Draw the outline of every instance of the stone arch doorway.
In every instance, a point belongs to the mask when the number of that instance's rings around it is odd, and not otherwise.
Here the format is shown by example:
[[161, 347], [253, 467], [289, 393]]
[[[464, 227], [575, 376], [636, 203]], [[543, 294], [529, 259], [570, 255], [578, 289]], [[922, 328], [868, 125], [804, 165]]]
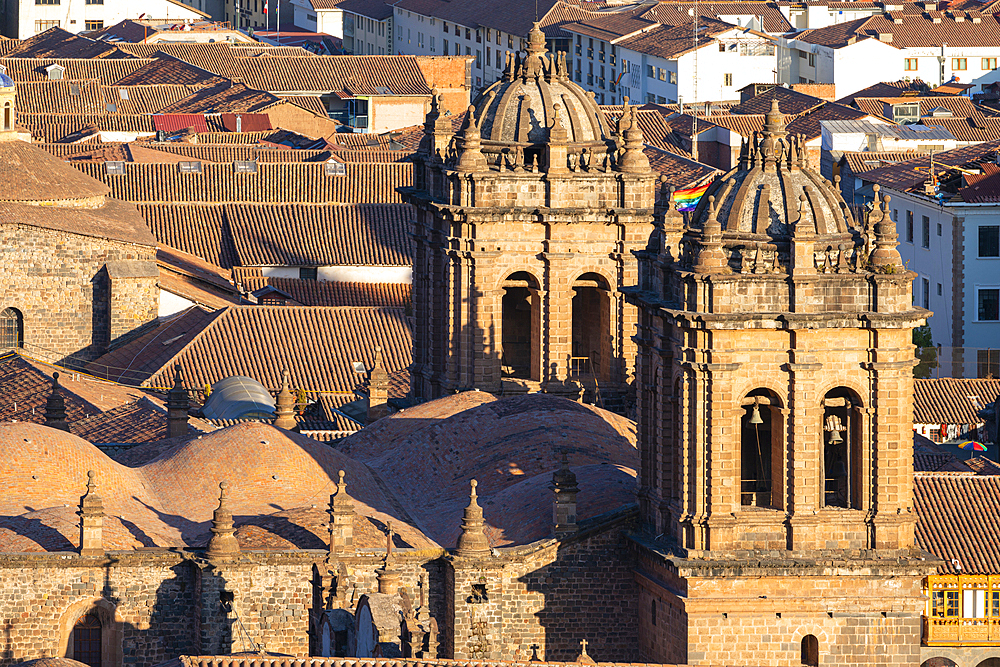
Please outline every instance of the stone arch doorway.
[[541, 324], [541, 304], [538, 283], [533, 275], [525, 271], [512, 273], [502, 284], [503, 290], [501, 320], [501, 367], [503, 376], [512, 378], [528, 380], [539, 380], [541, 364], [541, 344], [540, 340]]
[[1000, 667], [1000, 657], [990, 657], [978, 663], [977, 667]]
[[599, 380], [606, 381], [610, 380], [611, 351], [610, 311], [611, 307], [611, 292], [610, 287], [604, 277], [596, 273], [585, 273], [575, 280], [573, 287], [574, 295], [572, 301], [572, 351], [571, 368], [574, 374], [592, 375]]
[[800, 661], [802, 665], [809, 667], [818, 667], [819, 663], [819, 643], [818, 638], [814, 635], [810, 634], [804, 636], [800, 643]]
[[[60, 623], [61, 643], [64, 657], [84, 662], [92, 667], [122, 667], [122, 653], [123, 622], [117, 613], [116, 606], [102, 597], [78, 602], [68, 608], [64, 613]], [[82, 657], [77, 657], [77, 650], [84, 652]], [[90, 663], [81, 658], [87, 657]]]
[[779, 509], [783, 508], [784, 488], [784, 423], [781, 400], [776, 393], [761, 387], [750, 392], [741, 400], [740, 443], [740, 505], [744, 507], [761, 507]]
[[824, 397], [822, 430], [823, 438], [823, 501], [825, 506], [855, 509], [862, 509], [864, 458], [861, 401], [854, 391], [845, 387], [838, 387], [827, 392]]

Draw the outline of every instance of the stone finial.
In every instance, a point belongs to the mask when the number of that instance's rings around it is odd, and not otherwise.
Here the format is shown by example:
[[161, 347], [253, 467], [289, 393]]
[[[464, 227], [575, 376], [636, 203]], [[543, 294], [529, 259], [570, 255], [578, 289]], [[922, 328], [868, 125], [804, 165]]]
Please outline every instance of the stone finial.
[[561, 458], [561, 466], [553, 475], [551, 488], [555, 496], [553, 510], [555, 536], [558, 538], [572, 535], [577, 532], [577, 494], [579, 490], [576, 475], [570, 470], [567, 451], [563, 450]]
[[382, 347], [377, 347], [374, 364], [369, 374], [369, 390], [367, 416], [366, 420], [369, 425], [389, 414], [388, 398], [389, 376], [385, 366], [384, 354]]
[[288, 369], [283, 369], [282, 374], [282, 386], [277, 396], [275, 414], [274, 426], [280, 428], [287, 430], [291, 430], [296, 427], [295, 412], [295, 398], [290, 388], [290, 375]]
[[220, 499], [218, 508], [214, 512], [211, 531], [213, 535], [208, 543], [206, 555], [210, 557], [231, 557], [240, 555], [240, 547], [235, 534], [232, 515], [227, 505], [227, 494], [228, 482], [224, 481], [219, 483], [220, 491]]
[[577, 657], [575, 661], [576, 663], [588, 665], [596, 665], [595, 661], [588, 655], [586, 649], [588, 642], [586, 639], [582, 639], [580, 643], [581, 645], [581, 653]]
[[553, 116], [552, 125], [549, 131], [549, 142], [565, 143], [569, 141], [569, 134], [563, 116], [563, 105], [556, 101], [553, 105]]
[[103, 501], [97, 490], [96, 473], [93, 469], [87, 472], [88, 479], [86, 487], [86, 493], [81, 497], [78, 514], [81, 518], [80, 527], [81, 532], [80, 549], [80, 555], [86, 557], [103, 556], [105, 552], [103, 544], [103, 519], [104, 515]]
[[393, 550], [393, 541], [395, 534], [391, 523], [387, 523], [386, 542], [386, 554], [383, 561], [383, 566], [376, 573], [378, 592], [383, 594], [394, 595], [399, 592], [399, 572], [393, 567], [394, 563]]
[[765, 121], [759, 147], [760, 158], [763, 162], [763, 171], [770, 173], [775, 173], [782, 156], [787, 152], [788, 146], [785, 138], [786, 134], [784, 115], [780, 111], [777, 99], [772, 99], [771, 108], [765, 116]]
[[651, 170], [648, 158], [643, 151], [643, 142], [644, 138], [636, 116], [634, 106], [626, 105], [618, 124], [619, 132], [624, 140], [624, 152], [617, 162], [617, 169], [622, 172], [629, 173], [647, 173]]
[[709, 195], [706, 207], [707, 218], [704, 223], [701, 241], [694, 267], [695, 271], [701, 273], [716, 273], [724, 271], [727, 261], [723, 248], [721, 223], [718, 221], [717, 214], [716, 199], [714, 195]]
[[481, 136], [475, 120], [475, 107], [470, 104], [462, 128], [457, 136], [459, 144], [459, 155], [455, 169], [460, 172], [469, 173], [483, 171], [487, 169], [486, 157], [481, 153]]
[[484, 531], [484, 520], [483, 511], [477, 501], [476, 487], [478, 483], [474, 478], [471, 483], [470, 503], [465, 509], [462, 521], [462, 531], [458, 541], [456, 555], [464, 557], [483, 557], [490, 554], [490, 546]]
[[65, 402], [65, 398], [59, 380], [60, 374], [54, 371], [52, 379], [50, 394], [46, 402], [45, 413], [45, 425], [51, 428], [57, 429], [69, 432], [69, 427], [67, 421]]
[[169, 392], [167, 404], [168, 418], [168, 434], [170, 438], [187, 435], [188, 431], [188, 411], [190, 406], [188, 393], [183, 384], [181, 367], [178, 363], [175, 367], [174, 385]]
[[869, 215], [870, 225], [874, 227], [875, 243], [875, 249], [871, 254], [869, 262], [873, 270], [879, 273], [897, 273], [903, 271], [902, 259], [898, 251], [898, 236], [895, 223], [891, 220], [889, 204], [892, 199], [886, 194], [879, 205], [879, 185], [875, 183], [873, 187], [875, 198], [875, 206]]
[[346, 491], [345, 472], [340, 469], [336, 493], [330, 496], [329, 508], [328, 512], [330, 516], [330, 531], [329, 554], [331, 558], [344, 555], [350, 555], [354, 554], [353, 535], [354, 511], [352, 502]]

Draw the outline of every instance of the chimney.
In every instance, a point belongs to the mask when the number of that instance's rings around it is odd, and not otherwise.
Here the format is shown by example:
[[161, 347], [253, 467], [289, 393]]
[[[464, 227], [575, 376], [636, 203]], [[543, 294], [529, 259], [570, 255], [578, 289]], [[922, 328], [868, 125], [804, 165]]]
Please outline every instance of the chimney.
[[81, 497], [79, 508], [81, 538], [80, 543], [80, 555], [84, 557], [96, 557], [105, 555], [103, 543], [103, 500], [97, 492], [96, 475], [95, 471], [91, 470], [87, 473], [88, 478], [86, 494]]
[[355, 515], [352, 502], [346, 491], [345, 472], [340, 469], [337, 487], [337, 493], [330, 496], [329, 508], [330, 520], [330, 533], [329, 554], [330, 558], [343, 555], [354, 555], [353, 534], [353, 524]]
[[275, 418], [273, 426], [287, 430], [293, 430], [296, 426], [296, 422], [294, 414], [295, 402], [295, 398], [289, 387], [289, 371], [285, 368], [282, 372], [282, 386], [277, 397], [275, 413]]
[[563, 450], [562, 454], [561, 467], [553, 475], [551, 488], [555, 493], [554, 506], [554, 518], [555, 534], [557, 538], [573, 535], [577, 532], [577, 494], [579, 490], [576, 477], [569, 467], [567, 451]]
[[51, 428], [57, 429], [69, 432], [69, 428], [66, 418], [65, 400], [59, 380], [60, 374], [54, 371], [51, 386], [51, 392], [46, 402], [45, 413], [45, 425]]
[[187, 435], [188, 431], [188, 423], [189, 395], [183, 385], [180, 364], [175, 366], [174, 384], [168, 395], [167, 407], [168, 415], [168, 437], [172, 438]]
[[220, 491], [220, 499], [218, 508], [214, 512], [211, 531], [213, 534], [207, 546], [206, 555], [210, 557], [234, 557], [240, 555], [240, 547], [235, 534], [232, 515], [227, 506], [227, 492], [228, 482], [224, 481], [219, 483]]
[[483, 529], [484, 520], [482, 507], [478, 506], [476, 488], [478, 483], [474, 478], [471, 482], [470, 504], [465, 509], [462, 521], [462, 531], [458, 541], [456, 555], [463, 557], [484, 557], [490, 554], [490, 548], [488, 540]]
[[377, 347], [375, 361], [369, 376], [369, 389], [367, 419], [367, 424], [371, 424], [389, 414], [388, 397], [389, 378], [385, 366], [382, 348]]

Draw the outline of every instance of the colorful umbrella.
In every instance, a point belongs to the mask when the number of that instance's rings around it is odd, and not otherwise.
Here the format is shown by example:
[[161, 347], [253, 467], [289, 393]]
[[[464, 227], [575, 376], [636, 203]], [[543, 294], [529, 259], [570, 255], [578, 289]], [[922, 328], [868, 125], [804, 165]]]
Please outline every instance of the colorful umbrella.
[[983, 444], [975, 441], [965, 441], [958, 445], [959, 448], [963, 450], [980, 451], [986, 451], [987, 447]]

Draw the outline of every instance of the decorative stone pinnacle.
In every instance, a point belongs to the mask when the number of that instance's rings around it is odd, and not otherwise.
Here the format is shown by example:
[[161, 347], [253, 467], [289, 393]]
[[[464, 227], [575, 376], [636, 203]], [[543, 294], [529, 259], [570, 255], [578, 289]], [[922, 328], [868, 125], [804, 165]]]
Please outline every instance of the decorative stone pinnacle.
[[283, 368], [282, 375], [282, 385], [277, 397], [275, 413], [275, 418], [273, 426], [291, 431], [296, 425], [294, 414], [295, 398], [289, 387], [290, 381], [289, 371]]
[[626, 104], [622, 114], [619, 120], [618, 129], [624, 141], [625, 150], [617, 164], [618, 171], [628, 173], [646, 173], [650, 171], [649, 161], [643, 150], [644, 137], [635, 114], [635, 107]]
[[475, 119], [475, 107], [470, 105], [462, 128], [457, 136], [459, 147], [459, 157], [456, 167], [456, 171], [468, 173], [485, 170], [487, 166], [486, 159], [481, 150], [481, 137]]
[[470, 504], [465, 509], [462, 521], [462, 532], [458, 541], [456, 554], [463, 557], [483, 557], [490, 553], [489, 543], [483, 528], [484, 524], [483, 509], [478, 505], [476, 489], [478, 483], [474, 478], [471, 482]]
[[60, 374], [54, 371], [51, 386], [51, 392], [46, 402], [45, 413], [45, 425], [49, 427], [69, 432], [69, 428], [66, 418], [65, 400], [59, 380]]
[[328, 512], [330, 516], [330, 538], [329, 547], [330, 557], [335, 557], [342, 554], [354, 553], [353, 530], [354, 514], [353, 505], [347, 493], [345, 479], [345, 472], [340, 469], [338, 477], [337, 492], [330, 499]]
[[87, 474], [88, 480], [86, 486], [87, 490], [80, 500], [79, 510], [77, 513], [80, 517], [80, 555], [90, 557], [104, 555], [103, 538], [103, 500], [98, 493], [95, 470], [89, 470]]
[[876, 205], [870, 213], [869, 219], [874, 220], [875, 248], [870, 257], [869, 262], [873, 269], [880, 273], [894, 273], [903, 271], [902, 259], [898, 251], [898, 236], [895, 225], [889, 214], [889, 204], [891, 199], [887, 194], [881, 198], [882, 206], [878, 206], [879, 198], [879, 187], [877, 183], [873, 187]]
[[213, 535], [209, 542], [206, 553], [209, 557], [230, 557], [239, 555], [240, 547], [235, 535], [232, 515], [227, 506], [227, 494], [228, 482], [224, 481], [219, 483], [220, 491], [219, 507], [214, 512], [211, 531]]

